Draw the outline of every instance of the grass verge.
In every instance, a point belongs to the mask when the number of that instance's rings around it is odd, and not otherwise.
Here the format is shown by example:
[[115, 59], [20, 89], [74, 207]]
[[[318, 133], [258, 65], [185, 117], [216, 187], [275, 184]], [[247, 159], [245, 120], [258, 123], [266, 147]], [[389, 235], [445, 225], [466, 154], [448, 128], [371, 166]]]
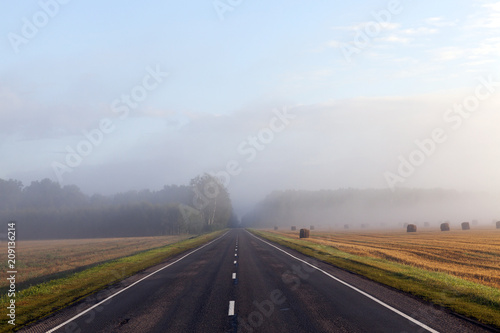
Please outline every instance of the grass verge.
[[[226, 231], [222, 230], [203, 235], [137, 254], [116, 259], [68, 276], [35, 285], [16, 293], [16, 327], [8, 324], [9, 317], [3, 315], [0, 321], [0, 333], [16, 331], [28, 324], [47, 316], [92, 294], [152, 266], [156, 265], [173, 256], [197, 247], [211, 241]], [[8, 295], [3, 295], [0, 299], [0, 307], [5, 310], [9, 303]]]
[[495, 288], [468, 281], [445, 273], [433, 272], [407, 265], [396, 263], [382, 259], [356, 255], [343, 252], [331, 246], [322, 245], [301, 239], [296, 239], [259, 230], [248, 229], [253, 233], [266, 239], [338, 267], [366, 277], [370, 279], [416, 296], [422, 299], [449, 309], [459, 314], [476, 320], [485, 324], [500, 328], [500, 290]]

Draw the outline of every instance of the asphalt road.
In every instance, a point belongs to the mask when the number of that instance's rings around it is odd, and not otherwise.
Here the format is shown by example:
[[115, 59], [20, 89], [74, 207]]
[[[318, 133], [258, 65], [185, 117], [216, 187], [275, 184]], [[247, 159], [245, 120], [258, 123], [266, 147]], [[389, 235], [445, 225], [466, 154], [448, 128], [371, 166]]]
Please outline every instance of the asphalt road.
[[244, 230], [236, 229], [202, 247], [125, 280], [120, 284], [59, 312], [47, 319], [22, 331], [30, 332], [188, 332], [397, 332], [489, 332], [485, 328], [399, 292], [281, 247], [258, 238]]

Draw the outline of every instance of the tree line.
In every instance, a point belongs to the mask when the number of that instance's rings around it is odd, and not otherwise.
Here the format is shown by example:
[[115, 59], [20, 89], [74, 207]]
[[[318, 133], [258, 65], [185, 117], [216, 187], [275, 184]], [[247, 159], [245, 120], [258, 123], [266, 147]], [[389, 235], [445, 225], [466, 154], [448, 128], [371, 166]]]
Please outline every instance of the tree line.
[[187, 234], [197, 234], [239, 224], [233, 210], [231, 200], [227, 190], [215, 177], [205, 174], [193, 178], [189, 185], [165, 185], [162, 189], [155, 191], [148, 190], [132, 191], [106, 196], [98, 194], [86, 195], [75, 185], [63, 186], [49, 179], [31, 182], [29, 186], [24, 186], [21, 181], [0, 179], [0, 220], [6, 223], [12, 221], [17, 221], [17, 236], [21, 239], [51, 239], [148, 236]]
[[500, 213], [498, 206], [500, 196], [483, 193], [461, 192], [455, 190], [402, 188], [392, 191], [388, 189], [358, 189], [348, 188], [346, 189], [311, 191], [297, 190], [274, 191], [261, 201], [249, 212], [242, 217], [242, 225], [246, 227], [298, 226], [307, 227], [311, 225], [343, 228], [346, 224], [352, 227], [368, 226], [372, 227], [405, 225], [403, 223], [417, 223], [447, 221], [456, 222], [469, 221], [475, 219], [481, 220], [485, 224], [490, 224], [492, 219], [498, 220]]

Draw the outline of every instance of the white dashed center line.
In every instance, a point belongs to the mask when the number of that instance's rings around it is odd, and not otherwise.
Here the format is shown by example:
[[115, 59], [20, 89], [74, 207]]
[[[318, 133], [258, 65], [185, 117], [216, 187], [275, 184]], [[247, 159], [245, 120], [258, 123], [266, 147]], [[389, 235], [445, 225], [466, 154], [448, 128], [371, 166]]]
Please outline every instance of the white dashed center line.
[[[235, 301], [229, 301], [228, 317], [229, 316], [234, 316], [235, 306]], [[235, 248], [235, 252], [234, 256], [237, 257], [238, 245], [238, 239], [237, 237]], [[237, 282], [236, 277], [236, 273], [232, 273], [232, 279], [235, 285]], [[234, 265], [237, 265], [237, 260], [234, 260]]]

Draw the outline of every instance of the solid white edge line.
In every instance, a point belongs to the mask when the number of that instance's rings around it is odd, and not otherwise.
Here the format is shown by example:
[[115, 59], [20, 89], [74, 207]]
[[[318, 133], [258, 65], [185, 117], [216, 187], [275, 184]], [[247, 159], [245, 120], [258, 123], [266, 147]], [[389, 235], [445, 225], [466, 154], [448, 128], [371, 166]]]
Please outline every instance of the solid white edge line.
[[409, 320], [419, 326], [433, 333], [440, 333], [415, 319], [396, 309], [380, 300], [369, 294], [351, 285], [344, 281], [313, 265], [304, 260], [297, 257], [262, 239], [258, 237], [246, 230], [250, 235], [263, 242], [271, 246], [293, 258], [306, 264], [311, 267], [312, 267], [328, 276], [329, 277], [367, 297], [390, 310], [403, 317]]
[[171, 263], [151, 273], [121, 290], [103, 300], [89, 308], [83, 311], [57, 326], [47, 331], [46, 333], [50, 333], [64, 326], [74, 320], [100, 305], [119, 294], [151, 276], [164, 269], [178, 262], [201, 249], [220, 239], [225, 236], [229, 232], [227, 232], [222, 235], [206, 244], [192, 251]]
[[235, 301], [229, 301], [228, 317], [229, 316], [233, 316], [234, 314], [235, 305]]

